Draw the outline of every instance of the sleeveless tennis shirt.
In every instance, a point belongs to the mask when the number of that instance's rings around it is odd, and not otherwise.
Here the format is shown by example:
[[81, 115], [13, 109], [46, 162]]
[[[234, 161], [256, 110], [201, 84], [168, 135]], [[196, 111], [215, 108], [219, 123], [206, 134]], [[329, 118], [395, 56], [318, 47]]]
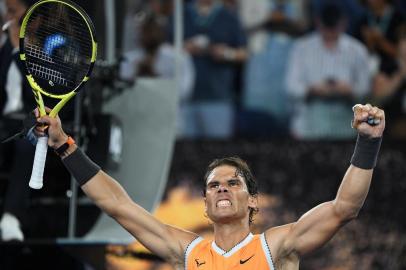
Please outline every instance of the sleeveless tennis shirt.
[[199, 237], [192, 241], [187, 248], [185, 254], [185, 270], [230, 270], [234, 269], [243, 270], [267, 270], [265, 269], [276, 270], [273, 261], [269, 247], [264, 234], [258, 235], [254, 235], [250, 233], [246, 238], [230, 250], [229, 251], [225, 251], [218, 247], [214, 241], [204, 239]]

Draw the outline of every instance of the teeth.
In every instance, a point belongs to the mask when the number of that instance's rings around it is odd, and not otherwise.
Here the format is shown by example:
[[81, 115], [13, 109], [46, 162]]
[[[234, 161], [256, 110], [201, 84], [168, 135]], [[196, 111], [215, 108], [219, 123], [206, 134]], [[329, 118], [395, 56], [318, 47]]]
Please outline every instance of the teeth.
[[228, 200], [221, 200], [217, 202], [217, 206], [220, 207], [231, 206], [231, 202]]

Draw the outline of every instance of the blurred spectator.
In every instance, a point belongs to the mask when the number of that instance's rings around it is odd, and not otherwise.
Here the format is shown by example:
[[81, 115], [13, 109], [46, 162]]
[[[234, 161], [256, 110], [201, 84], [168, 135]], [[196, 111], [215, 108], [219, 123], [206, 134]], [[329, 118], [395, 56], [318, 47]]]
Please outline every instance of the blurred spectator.
[[[186, 125], [182, 136], [192, 138], [200, 137], [229, 138], [233, 132], [236, 70], [236, 63], [242, 63], [247, 57], [245, 36], [238, 18], [234, 12], [223, 6], [220, 2], [213, 0], [197, 0], [194, 3], [186, 5], [184, 14], [185, 48], [192, 55], [196, 71], [196, 78], [194, 90], [191, 99], [185, 107], [183, 114]], [[169, 36], [173, 39], [173, 19], [169, 27]]]
[[167, 25], [168, 21], [168, 17], [172, 14], [173, 10], [173, 1], [151, 0], [146, 1], [142, 0], [127, 0], [125, 5], [127, 9], [124, 20], [123, 41], [123, 53], [133, 50], [139, 45], [140, 32], [140, 28], [144, 20], [148, 17], [153, 16], [159, 25], [163, 26]]
[[126, 11], [123, 20], [123, 34], [122, 41], [123, 43], [122, 48], [122, 52], [125, 53], [135, 49], [139, 44], [139, 27], [141, 23], [145, 18], [146, 14], [145, 9], [142, 4], [144, 2], [141, 0], [126, 0]]
[[[6, 32], [6, 39], [3, 45], [0, 49], [0, 110], [1, 114], [0, 123], [2, 140], [6, 135], [10, 135], [20, 130], [21, 120], [27, 112], [32, 110], [35, 107], [31, 89], [24, 77], [25, 70], [20, 61], [18, 56], [20, 19], [24, 14], [27, 8], [36, 2], [35, 0], [9, 0], [5, 2], [6, 4], [6, 12], [5, 21], [9, 22]], [[31, 172], [32, 164], [34, 153], [34, 147], [26, 140], [18, 140], [7, 146], [9, 151], [2, 150], [2, 155], [6, 155], [8, 160], [10, 161], [8, 179], [9, 177], [8, 186], [4, 198], [3, 213], [0, 220], [1, 239], [5, 241], [10, 240], [23, 240], [24, 236], [21, 226], [22, 220], [24, 219], [29, 202], [29, 189], [28, 184]]]
[[400, 11], [394, 8], [391, 0], [365, 0], [365, 4], [367, 9], [367, 12], [361, 23], [359, 36], [364, 43], [365, 43], [373, 57], [370, 65], [372, 72], [381, 71], [390, 74], [396, 69], [396, 59], [398, 38], [397, 37], [397, 33], [401, 26], [405, 24], [405, 18]]
[[[120, 67], [120, 75], [122, 79], [130, 81], [137, 77], [154, 77], [175, 79], [175, 69], [176, 53], [172, 45], [165, 42], [165, 32], [157, 20], [156, 16], [152, 15], [145, 18], [140, 27], [139, 47], [123, 55], [124, 59]], [[180, 73], [181, 71], [179, 92], [180, 102], [181, 109], [185, 101], [189, 97], [193, 87], [195, 76], [195, 72], [192, 60], [188, 53], [183, 50], [180, 63]], [[178, 130], [183, 130], [183, 124], [181, 116], [178, 116]]]
[[[357, 35], [358, 31], [361, 21], [365, 15], [365, 10], [359, 1], [360, 0], [340, 0], [335, 3], [339, 5], [347, 15], [346, 32], [352, 36]], [[308, 0], [309, 3], [308, 6], [309, 11], [308, 12], [311, 18], [317, 17], [317, 14], [319, 14], [323, 5], [329, 1], [333, 0]], [[312, 29], [315, 27], [313, 25]], [[314, 21], [311, 23], [315, 23]]]
[[387, 124], [387, 134], [393, 138], [400, 139], [406, 139], [406, 27], [403, 27], [399, 33], [399, 39], [397, 49], [397, 70], [390, 75], [382, 71], [377, 74], [374, 79], [372, 102], [384, 108], [385, 113], [390, 120]]
[[306, 1], [290, 0], [264, 0], [250, 1], [238, 0], [239, 12], [244, 29], [248, 32], [248, 47], [250, 51], [256, 53], [262, 51], [266, 45], [268, 41], [269, 32], [285, 33], [291, 36], [296, 36], [304, 32], [308, 25], [306, 10]]
[[350, 124], [352, 115], [351, 107], [353, 103], [367, 94], [369, 89], [370, 76], [366, 68], [368, 61], [367, 49], [356, 40], [343, 32], [345, 28], [345, 15], [341, 7], [334, 2], [327, 2], [322, 8], [316, 22], [317, 28], [315, 32], [297, 40], [291, 52], [286, 79], [288, 92], [294, 102], [291, 128], [291, 132], [294, 137], [302, 139], [343, 139], [355, 136]]
[[[305, 28], [304, 7], [302, 2], [294, 0], [286, 1], [274, 0], [269, 2], [269, 9], [267, 18], [260, 24], [252, 28], [251, 31], [258, 32], [265, 32], [265, 46], [261, 46], [254, 51], [248, 61], [246, 69], [244, 93], [242, 102], [244, 109], [241, 118], [243, 130], [241, 132], [246, 135], [256, 133], [259, 135], [285, 135], [289, 125], [289, 107], [286, 88], [284, 81], [286, 70], [288, 56], [293, 42], [298, 34], [301, 34]], [[264, 118], [262, 123], [257, 124], [255, 120], [262, 114]], [[257, 43], [260, 39], [256, 39]]]

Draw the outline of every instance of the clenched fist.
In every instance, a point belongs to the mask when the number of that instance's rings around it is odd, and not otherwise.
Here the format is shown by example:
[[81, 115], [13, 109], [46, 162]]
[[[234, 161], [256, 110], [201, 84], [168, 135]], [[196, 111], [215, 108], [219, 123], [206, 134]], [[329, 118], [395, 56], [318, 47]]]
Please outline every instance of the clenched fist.
[[375, 107], [369, 104], [364, 105], [360, 104], [356, 104], [353, 108], [354, 116], [352, 123], [352, 127], [357, 130], [359, 134], [371, 138], [375, 138], [382, 137], [385, 126], [385, 115], [383, 110], [377, 107]]

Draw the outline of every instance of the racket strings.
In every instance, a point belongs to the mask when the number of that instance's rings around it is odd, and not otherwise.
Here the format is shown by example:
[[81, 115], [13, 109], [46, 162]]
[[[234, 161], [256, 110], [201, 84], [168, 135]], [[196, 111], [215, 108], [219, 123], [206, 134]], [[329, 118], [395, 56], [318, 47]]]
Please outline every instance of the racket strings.
[[[32, 75], [44, 81], [39, 80], [40, 86], [55, 94], [59, 94], [69, 92], [76, 88], [87, 74], [91, 63], [93, 50], [92, 35], [86, 22], [83, 17], [72, 8], [65, 4], [52, 2], [52, 4], [43, 4], [39, 6], [34, 10], [27, 23], [27, 28], [24, 40], [24, 49], [26, 53], [26, 63]], [[61, 87], [52, 87], [56, 85]]]
[[62, 73], [54, 70], [35, 63], [28, 63], [28, 66], [31, 72], [34, 76], [41, 77], [42, 79], [52, 81], [52, 83], [67, 87], [71, 86], [74, 84], [72, 82], [68, 80], [63, 77]]
[[31, 57], [36, 58], [40, 60], [53, 64], [55, 63], [51, 57], [42, 50], [42, 48], [33, 44], [25, 44], [26, 54]]

